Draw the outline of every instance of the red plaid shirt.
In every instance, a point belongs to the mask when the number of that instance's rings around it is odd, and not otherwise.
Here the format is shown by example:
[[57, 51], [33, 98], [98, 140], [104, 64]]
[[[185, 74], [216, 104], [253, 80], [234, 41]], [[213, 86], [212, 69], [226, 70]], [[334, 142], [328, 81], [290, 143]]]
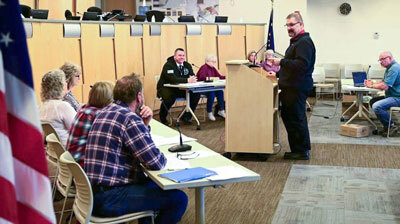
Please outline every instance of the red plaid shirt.
[[85, 151], [89, 130], [90, 130], [94, 120], [100, 109], [95, 107], [84, 105], [80, 109], [75, 117], [75, 120], [69, 132], [69, 137], [67, 142], [66, 149], [72, 154], [74, 158], [83, 168], [84, 166]]

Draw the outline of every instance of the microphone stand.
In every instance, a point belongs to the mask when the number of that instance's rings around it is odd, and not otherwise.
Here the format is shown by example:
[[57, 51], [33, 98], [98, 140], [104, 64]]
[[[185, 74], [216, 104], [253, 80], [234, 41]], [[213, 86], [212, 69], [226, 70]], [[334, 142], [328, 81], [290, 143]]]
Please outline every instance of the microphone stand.
[[[180, 132], [179, 124], [178, 126], [176, 122], [175, 124], [175, 128], [176, 127], [179, 133], [180, 141], [179, 145], [177, 145], [173, 146], [168, 149], [169, 152], [182, 152], [191, 150], [192, 146], [187, 144], [183, 144], [182, 135], [181, 130]], [[161, 104], [164, 106], [168, 113], [171, 118], [172, 118], [172, 116], [170, 112], [161, 97]]]
[[262, 47], [256, 52], [254, 62], [253, 64], [255, 65], [256, 64], [256, 60], [258, 53], [268, 44], [268, 40], [263, 46], [262, 44]]

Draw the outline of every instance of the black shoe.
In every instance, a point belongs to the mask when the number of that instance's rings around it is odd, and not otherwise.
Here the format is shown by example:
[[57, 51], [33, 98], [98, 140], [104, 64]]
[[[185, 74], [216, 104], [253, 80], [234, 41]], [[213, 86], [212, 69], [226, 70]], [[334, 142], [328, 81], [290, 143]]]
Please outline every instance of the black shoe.
[[309, 153], [308, 151], [306, 152], [286, 152], [284, 155], [284, 159], [299, 160], [309, 160]]

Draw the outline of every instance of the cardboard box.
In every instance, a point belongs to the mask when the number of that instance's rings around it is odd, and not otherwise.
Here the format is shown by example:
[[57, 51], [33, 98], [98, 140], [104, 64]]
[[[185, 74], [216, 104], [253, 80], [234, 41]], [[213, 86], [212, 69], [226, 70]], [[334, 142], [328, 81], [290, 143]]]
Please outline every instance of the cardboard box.
[[366, 137], [370, 135], [370, 130], [369, 126], [354, 124], [349, 124], [347, 125], [341, 125], [340, 128], [340, 134], [345, 136], [354, 137]]

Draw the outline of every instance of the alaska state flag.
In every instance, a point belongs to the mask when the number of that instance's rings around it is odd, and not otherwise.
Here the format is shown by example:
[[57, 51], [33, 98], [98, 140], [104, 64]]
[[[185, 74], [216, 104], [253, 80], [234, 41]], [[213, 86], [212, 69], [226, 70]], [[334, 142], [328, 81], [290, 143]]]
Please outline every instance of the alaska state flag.
[[267, 45], [266, 50], [271, 49], [275, 51], [274, 41], [273, 28], [273, 9], [271, 9], [270, 19], [269, 24], [268, 34]]

